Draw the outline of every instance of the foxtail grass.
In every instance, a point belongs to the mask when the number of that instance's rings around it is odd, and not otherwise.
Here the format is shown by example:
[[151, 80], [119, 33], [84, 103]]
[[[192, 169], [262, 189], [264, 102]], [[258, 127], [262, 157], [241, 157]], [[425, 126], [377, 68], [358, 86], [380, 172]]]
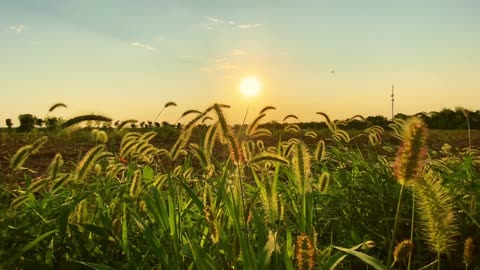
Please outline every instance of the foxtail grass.
[[282, 121], [282, 122], [286, 122], [287, 120], [292, 119], [298, 120], [298, 117], [296, 115], [290, 114], [286, 116], [285, 116]]
[[105, 151], [105, 145], [99, 145], [94, 147], [87, 152], [77, 166], [74, 173], [74, 178], [77, 183], [81, 183], [84, 179], [85, 180], [92, 170], [97, 162], [106, 157], [111, 156], [111, 154]]
[[32, 144], [24, 146], [17, 150], [17, 151], [12, 158], [9, 159], [10, 167], [13, 171], [17, 171], [21, 169], [24, 164], [31, 155], [37, 153], [39, 150], [45, 143], [48, 139], [48, 136], [44, 136], [38, 139]]
[[54, 158], [50, 164], [48, 168], [48, 172], [51, 179], [55, 179], [59, 173], [64, 163], [64, 161], [61, 154], [57, 153]]
[[61, 127], [62, 128], [66, 129], [67, 128], [72, 127], [81, 123], [88, 121], [107, 122], [111, 122], [112, 120], [111, 118], [104, 116], [100, 115], [96, 115], [92, 114], [93, 115], [83, 115], [74, 117], [69, 119], [62, 124]]
[[154, 120], [153, 122], [157, 122], [156, 121], [164, 110], [169, 107], [173, 106], [177, 106], [178, 105], [174, 102], [170, 101], [169, 103], [168, 101], [157, 115]]
[[470, 237], [468, 237], [465, 241], [464, 245], [463, 260], [463, 261], [465, 265], [465, 269], [468, 269], [469, 266], [473, 264], [475, 254], [476, 248], [475, 250], [475, 245], [473, 239]]
[[314, 269], [315, 261], [315, 248], [312, 240], [310, 236], [304, 234], [297, 236], [296, 243], [296, 263], [297, 269], [310, 269], [308, 270]]
[[[393, 257], [394, 259], [393, 264], [397, 262], [405, 261], [410, 258], [412, 252], [413, 246], [413, 244], [411, 240], [404, 240], [399, 243], [396, 246], [393, 252]], [[392, 265], [392, 266], [390, 268], [394, 266]]]
[[423, 237], [430, 251], [437, 254], [438, 264], [440, 269], [440, 255], [447, 255], [454, 250], [456, 243], [456, 238], [459, 234], [459, 229], [453, 204], [453, 200], [446, 190], [441, 184], [440, 177], [429, 171], [417, 186], [417, 190], [418, 220]]
[[426, 130], [424, 122], [418, 118], [411, 118], [406, 122], [405, 122], [402, 128], [402, 135], [403, 143], [397, 153], [396, 160], [394, 166], [397, 183], [398, 182], [401, 186], [396, 211], [393, 230], [390, 242], [387, 260], [387, 266], [393, 262], [391, 261], [398, 224], [401, 203], [403, 198], [404, 186], [408, 184], [418, 184], [421, 178], [422, 171], [426, 156]]
[[134, 119], [128, 119], [130, 120], [125, 120], [121, 122], [117, 125], [117, 130], [121, 130], [125, 128], [127, 125], [136, 123], [139, 121]]
[[49, 112], [51, 112], [58, 108], [63, 107], [63, 108], [67, 108], [67, 105], [63, 103], [57, 103], [53, 105], [52, 105], [48, 111]]

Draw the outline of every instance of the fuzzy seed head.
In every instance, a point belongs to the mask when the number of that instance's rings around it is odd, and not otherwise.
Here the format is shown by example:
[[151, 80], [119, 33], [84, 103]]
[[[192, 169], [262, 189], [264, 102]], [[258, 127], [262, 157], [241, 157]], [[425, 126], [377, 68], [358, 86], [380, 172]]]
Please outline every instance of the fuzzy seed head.
[[209, 226], [211, 233], [211, 238], [214, 243], [218, 243], [220, 234], [219, 233], [219, 229], [217, 221], [215, 216], [211, 209], [208, 206], [204, 208], [204, 212], [205, 218]]
[[411, 253], [413, 247], [413, 243], [409, 240], [407, 239], [408, 240], [404, 240], [398, 244], [397, 245], [394, 250], [393, 254], [394, 258], [394, 261], [397, 262], [402, 261], [408, 259], [408, 257]]
[[454, 201], [446, 189], [442, 186], [440, 177], [429, 170], [416, 187], [417, 192], [416, 200], [418, 219], [419, 228], [422, 233], [428, 247], [433, 253], [448, 254], [455, 250], [459, 233], [459, 229]]
[[465, 242], [464, 247], [464, 262], [467, 267], [472, 264], [474, 258], [475, 252], [475, 247], [473, 239], [470, 237], [468, 237]]
[[397, 181], [402, 185], [409, 184], [413, 184], [417, 182], [421, 175], [427, 152], [426, 145], [426, 136], [427, 131], [424, 122], [418, 118], [410, 118], [405, 124], [403, 128], [404, 132], [403, 136], [404, 140], [402, 145], [397, 154], [395, 165], [395, 173]]
[[305, 192], [311, 188], [308, 182], [311, 174], [310, 163], [310, 154], [306, 145], [302, 141], [295, 144], [293, 151], [293, 155], [292, 164], [293, 170], [295, 174], [295, 180], [297, 187], [300, 192]]
[[315, 248], [312, 239], [307, 235], [302, 233], [302, 234], [297, 237], [296, 246], [296, 251], [297, 269], [303, 269], [308, 266], [307, 270], [308, 269], [313, 269], [315, 261]]

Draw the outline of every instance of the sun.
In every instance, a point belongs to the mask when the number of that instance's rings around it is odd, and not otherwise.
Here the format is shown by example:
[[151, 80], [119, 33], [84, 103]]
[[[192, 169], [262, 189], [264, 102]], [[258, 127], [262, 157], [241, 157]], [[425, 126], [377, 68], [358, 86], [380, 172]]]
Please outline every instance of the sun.
[[261, 83], [257, 78], [253, 76], [250, 76], [243, 79], [242, 80], [240, 84], [240, 89], [243, 94], [248, 97], [252, 97], [257, 96], [259, 92], [261, 89]]

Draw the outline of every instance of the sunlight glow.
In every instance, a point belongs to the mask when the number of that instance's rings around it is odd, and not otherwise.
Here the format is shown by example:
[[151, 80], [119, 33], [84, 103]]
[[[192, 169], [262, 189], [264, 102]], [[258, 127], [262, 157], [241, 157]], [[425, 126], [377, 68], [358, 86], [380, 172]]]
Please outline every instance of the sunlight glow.
[[243, 94], [248, 97], [252, 97], [257, 96], [259, 92], [261, 89], [261, 83], [256, 77], [252, 76], [242, 79], [242, 80], [240, 84], [240, 89]]

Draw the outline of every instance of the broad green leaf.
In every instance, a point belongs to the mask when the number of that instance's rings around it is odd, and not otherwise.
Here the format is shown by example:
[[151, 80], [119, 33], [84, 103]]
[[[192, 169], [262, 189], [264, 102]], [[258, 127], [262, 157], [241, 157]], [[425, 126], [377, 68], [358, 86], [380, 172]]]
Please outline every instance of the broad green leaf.
[[153, 181], [154, 177], [154, 171], [150, 166], [146, 165], [145, 165], [142, 170], [142, 172], [143, 180], [149, 182], [149, 181]]
[[378, 270], [386, 270], [389, 269], [385, 266], [378, 260], [364, 253], [360, 252], [350, 249], [334, 246], [333, 247], [335, 248], [349, 254], [354, 256], [358, 258], [364, 262]]
[[[337, 253], [330, 257], [326, 263], [322, 266], [322, 269], [327, 270], [332, 270], [336, 268], [347, 256], [344, 252], [337, 252]], [[365, 242], [362, 243], [357, 245], [349, 249], [355, 251], [356, 250], [365, 244]]]
[[203, 212], [204, 206], [203, 202], [200, 199], [195, 192], [186, 185], [183, 181], [179, 181], [179, 182], [188, 194], [192, 200], [194, 204], [198, 207], [201, 212]]
[[192, 243], [192, 241], [189, 241], [190, 249], [193, 255], [197, 268], [201, 270], [206, 269], [220, 269], [220, 267], [216, 264], [214, 259], [195, 243]]

